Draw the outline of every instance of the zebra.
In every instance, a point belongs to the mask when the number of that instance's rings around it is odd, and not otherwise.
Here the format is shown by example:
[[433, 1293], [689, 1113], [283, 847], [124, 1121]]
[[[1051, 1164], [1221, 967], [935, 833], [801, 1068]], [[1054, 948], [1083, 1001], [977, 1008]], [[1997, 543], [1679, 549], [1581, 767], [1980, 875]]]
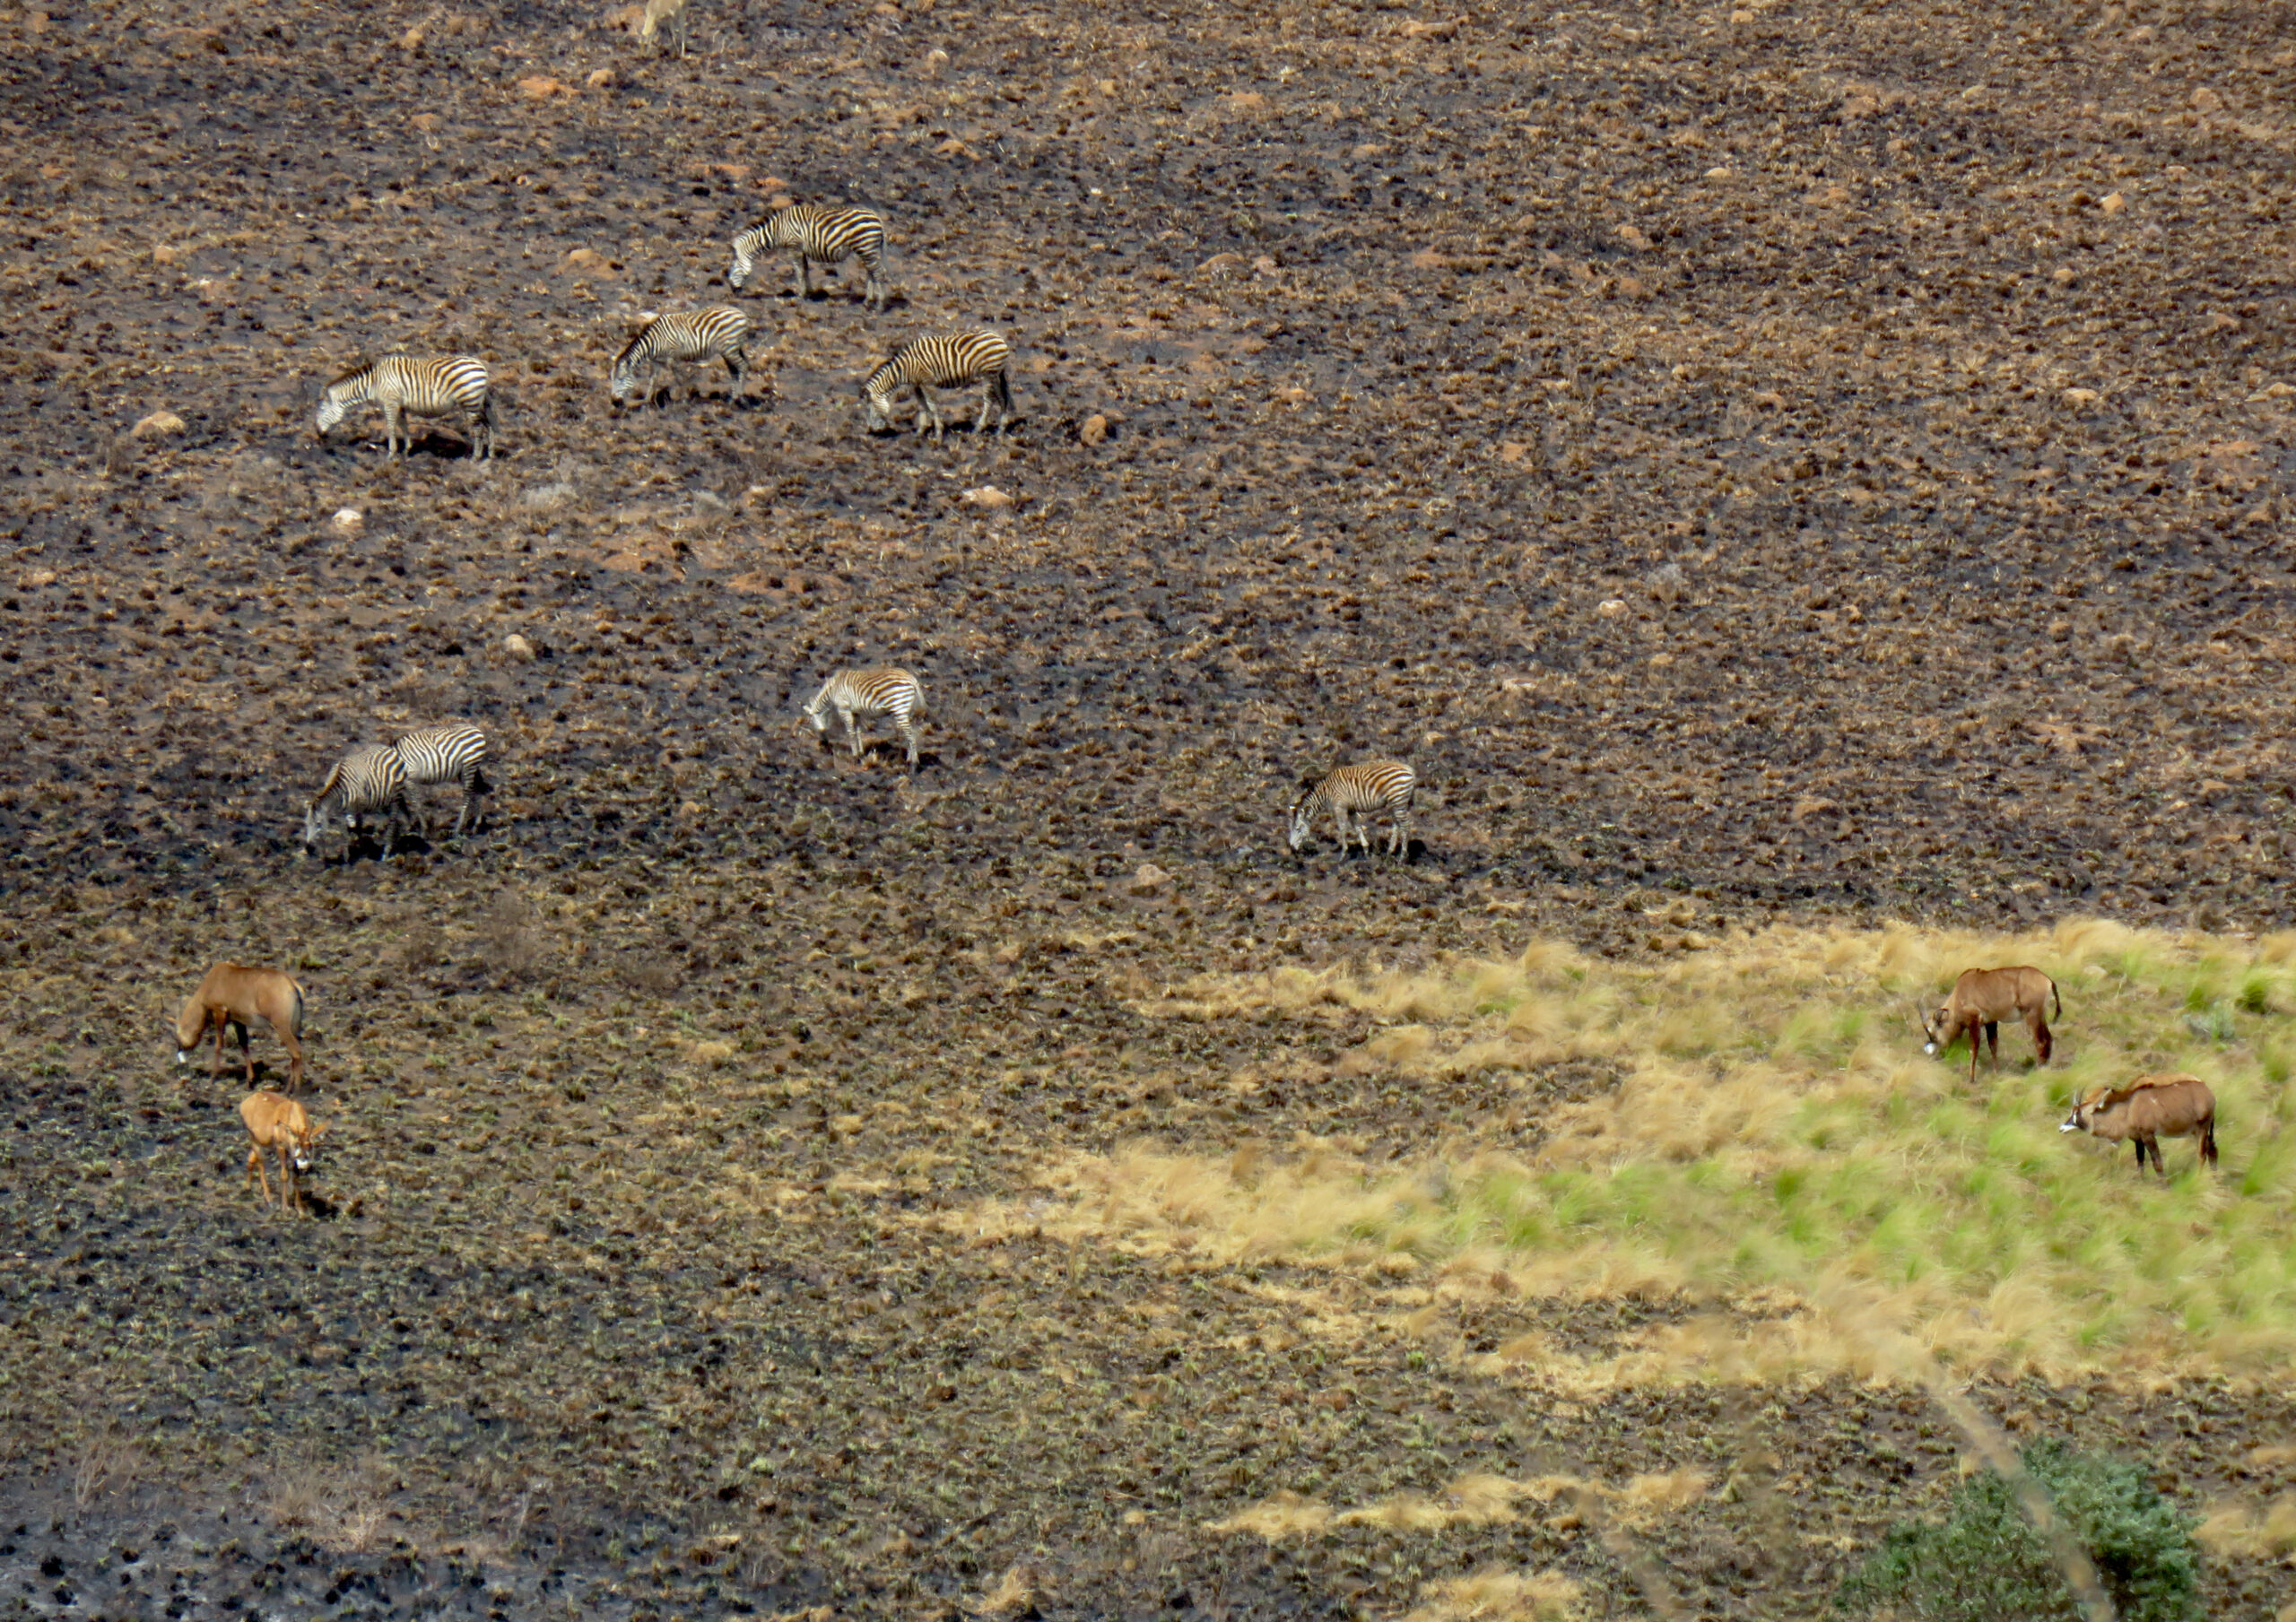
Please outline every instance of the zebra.
[[[399, 759], [405, 783], [410, 785], [461, 785], [465, 794], [454, 827], [454, 836], [460, 837], [467, 822], [474, 832], [480, 820], [481, 800], [491, 789], [482, 768], [488, 751], [486, 738], [479, 728], [467, 723], [454, 723], [414, 730], [400, 736], [393, 746]], [[418, 819], [423, 832], [428, 833], [427, 819]]]
[[820, 736], [823, 747], [831, 747], [827, 711], [833, 707], [843, 720], [853, 755], [857, 759], [863, 754], [860, 722], [888, 715], [906, 742], [908, 764], [914, 768], [919, 762], [918, 719], [926, 713], [926, 699], [918, 679], [907, 670], [892, 667], [875, 667], [836, 672], [804, 707], [804, 716]]
[[1367, 858], [1372, 852], [1368, 814], [1386, 809], [1392, 816], [1392, 830], [1387, 844], [1388, 854], [1400, 855], [1408, 849], [1408, 816], [1416, 788], [1416, 774], [1407, 763], [1393, 760], [1374, 760], [1339, 767], [1304, 789], [1292, 809], [1289, 841], [1292, 852], [1300, 852], [1311, 836], [1311, 820], [1320, 812], [1328, 811], [1335, 821], [1343, 850], [1359, 838]]
[[733, 305], [719, 305], [692, 312], [658, 316], [647, 322], [612, 362], [609, 374], [610, 393], [616, 406], [625, 403], [638, 388], [638, 372], [642, 365], [646, 374], [646, 398], [652, 399], [657, 366], [665, 363], [722, 358], [733, 379], [727, 399], [738, 398], [746, 392], [747, 343], [753, 329], [749, 315]]
[[904, 344], [869, 374], [860, 386], [870, 430], [893, 427], [892, 397], [897, 390], [913, 389], [918, 403], [918, 432], [922, 435], [929, 424], [937, 440], [944, 437], [944, 421], [927, 386], [947, 387], [982, 382], [984, 390], [976, 432], [987, 432], [993, 414], [1001, 435], [1013, 412], [1007, 369], [1012, 358], [1012, 347], [1000, 334], [984, 330], [964, 334], [926, 336]]
[[302, 841], [307, 852], [316, 847], [329, 815], [340, 815], [354, 840], [365, 816], [379, 811], [387, 813], [382, 854], [391, 855], [400, 827], [413, 820], [406, 796], [406, 775], [398, 751], [390, 745], [371, 745], [353, 749], [331, 768], [319, 791], [307, 806]]
[[355, 367], [326, 386], [316, 418], [320, 436], [342, 421], [352, 406], [375, 403], [382, 409], [386, 429], [387, 458], [396, 452], [402, 440], [410, 456], [414, 437], [404, 422], [407, 415], [435, 417], [459, 412], [467, 413], [473, 460], [492, 456], [495, 424], [489, 374], [483, 361], [466, 355], [436, 360], [392, 355]]
[[760, 225], [734, 238], [727, 281], [737, 291], [748, 284], [759, 258], [772, 249], [796, 252], [800, 297], [811, 297], [810, 264], [835, 264], [857, 256], [867, 276], [865, 296], [874, 308], [883, 310], [885, 296], [878, 268], [885, 252], [886, 232], [882, 214], [866, 206], [837, 207], [808, 204], [779, 209]]

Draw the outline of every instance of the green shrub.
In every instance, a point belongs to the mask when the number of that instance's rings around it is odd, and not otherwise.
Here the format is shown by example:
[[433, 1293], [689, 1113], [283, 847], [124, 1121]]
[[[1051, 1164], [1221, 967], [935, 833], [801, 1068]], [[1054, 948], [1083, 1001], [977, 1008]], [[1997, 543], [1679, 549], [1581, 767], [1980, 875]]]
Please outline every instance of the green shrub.
[[[1943, 1522], [1902, 1522], [1890, 1530], [1878, 1550], [1843, 1583], [1834, 1599], [1837, 1610], [1863, 1615], [1883, 1608], [1924, 1622], [2078, 1622], [2079, 1612], [2040, 1536], [2021, 1514], [2007, 1482], [1988, 1470], [1956, 1487]], [[2062, 1519], [2089, 1552], [2124, 1622], [2196, 1622], [2201, 1617], [2192, 1521], [2152, 1488], [2139, 1466], [2101, 1455], [2074, 1452], [2052, 1442], [2035, 1444], [2022, 1453], [2025, 1468], [2049, 1494]]]

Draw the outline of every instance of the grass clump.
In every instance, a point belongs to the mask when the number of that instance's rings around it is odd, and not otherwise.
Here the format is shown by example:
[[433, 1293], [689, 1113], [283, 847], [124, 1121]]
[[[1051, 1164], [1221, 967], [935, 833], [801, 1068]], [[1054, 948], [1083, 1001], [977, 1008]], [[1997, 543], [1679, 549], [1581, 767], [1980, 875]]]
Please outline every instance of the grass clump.
[[[1880, 1548], [1836, 1592], [1835, 1610], [1860, 1618], [1882, 1611], [1923, 1622], [2078, 1622], [2081, 1612], [2042, 1538], [2019, 1511], [2009, 1483], [1987, 1470], [1955, 1488], [1944, 1521], [1903, 1522], [1889, 1531]], [[2026, 1471], [2048, 1492], [2074, 1539], [2088, 1549], [2118, 1615], [2128, 1622], [2196, 1622], [2201, 1616], [2194, 1522], [2152, 1488], [2137, 1465], [2045, 1441], [2021, 1454]]]

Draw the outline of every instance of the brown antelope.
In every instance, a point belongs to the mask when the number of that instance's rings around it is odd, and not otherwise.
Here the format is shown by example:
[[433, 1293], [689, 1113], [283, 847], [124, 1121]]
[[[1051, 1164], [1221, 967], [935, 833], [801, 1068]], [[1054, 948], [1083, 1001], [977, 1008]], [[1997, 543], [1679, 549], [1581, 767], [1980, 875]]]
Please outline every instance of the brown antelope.
[[299, 1042], [305, 995], [299, 984], [280, 970], [225, 963], [213, 966], [182, 1007], [176, 1023], [178, 1064], [188, 1064], [194, 1050], [211, 1028], [216, 1049], [210, 1079], [220, 1078], [226, 1027], [237, 1034], [250, 1087], [256, 1080], [247, 1027], [258, 1016], [264, 1019], [287, 1050], [291, 1062], [288, 1088], [291, 1092], [300, 1088], [305, 1065]]
[[2113, 1142], [2134, 1139], [2140, 1177], [2148, 1154], [2164, 1180], [2168, 1177], [2158, 1138], [2197, 1135], [2200, 1161], [2213, 1167], [2217, 1161], [2214, 1100], [2211, 1089], [2199, 1079], [2181, 1072], [2144, 1075], [2121, 1089], [2099, 1086], [2077, 1104], [2059, 1132], [2083, 1131]]
[[2032, 1036], [2039, 1063], [2047, 1064], [2054, 1046], [2045, 1016], [2053, 998], [2057, 1017], [2062, 1018], [2061, 999], [2054, 980], [2031, 966], [1966, 970], [1958, 977], [1950, 998], [1931, 1016], [1924, 1017], [1925, 1054], [1940, 1054], [1966, 1034], [1970, 1048], [1970, 1083], [1976, 1083], [1980, 1031], [1989, 1046], [1993, 1062], [1998, 1067], [1998, 1023], [2005, 1019], [2022, 1019]]
[[248, 1176], [261, 1178], [265, 1205], [271, 1204], [271, 1194], [263, 1162], [266, 1149], [276, 1152], [282, 1173], [281, 1209], [306, 1209], [296, 1178], [308, 1175], [317, 1164], [317, 1141], [326, 1130], [324, 1123], [313, 1123], [300, 1103], [270, 1090], [257, 1090], [244, 1098], [239, 1109], [254, 1142], [248, 1158]]

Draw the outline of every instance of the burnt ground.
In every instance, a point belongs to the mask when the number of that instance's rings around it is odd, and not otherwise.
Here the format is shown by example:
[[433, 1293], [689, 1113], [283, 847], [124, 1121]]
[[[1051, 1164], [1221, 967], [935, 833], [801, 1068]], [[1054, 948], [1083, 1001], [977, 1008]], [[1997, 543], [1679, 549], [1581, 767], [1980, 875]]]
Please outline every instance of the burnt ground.
[[[1378, 1294], [1384, 1274], [1200, 1271], [1021, 1237], [961, 1243], [961, 1214], [1056, 1158], [1146, 1133], [1203, 1150], [1339, 1133], [1379, 1152], [1518, 1130], [1474, 1094], [1333, 1085], [1334, 1027], [1152, 1020], [1134, 1001], [1205, 970], [1503, 950], [1539, 933], [1659, 952], [1780, 915], [2019, 924], [2074, 912], [2235, 929], [2283, 926], [2296, 408], [2289, 206], [2296, 58], [2273, 7], [1807, 6], [1422, 14], [1382, 8], [708, 4], [686, 61], [650, 59], [600, 10], [522, 3], [493, 12], [256, 4], [3, 11], [0, 681], [4, 680], [0, 1438], [13, 1463], [5, 1602], [77, 1615], [240, 1605], [698, 1615], [741, 1608], [913, 1615], [1030, 1586], [1047, 1614], [1400, 1613], [1424, 1581], [1496, 1561], [1568, 1569], [1607, 1606], [1649, 1605], [1615, 1548], [1552, 1521], [1263, 1545], [1202, 1524], [1282, 1489], [1354, 1504], [1483, 1469], [1625, 1474], [1790, 1456], [1795, 1471], [1647, 1536], [1693, 1615], [1807, 1615], [1855, 1548], [1952, 1474], [1940, 1420], [1863, 1390], [1643, 1393], [1544, 1414], [1393, 1340], [1265, 1332], [1285, 1290]], [[768, 400], [609, 413], [602, 372], [640, 312], [724, 299], [725, 241], [779, 196], [874, 201], [892, 222], [892, 308], [752, 289]], [[168, 1075], [163, 1021], [209, 960], [289, 963], [312, 992], [317, 1113], [335, 1123], [317, 1222], [266, 1220], [239, 1192], [235, 1086]], [[300, 803], [343, 747], [447, 715], [482, 722], [499, 756], [492, 828], [391, 862], [298, 846]], [[963, 323], [1012, 337], [1022, 423], [1006, 439], [864, 435], [853, 382], [901, 336]], [[2193, 1387], [2170, 1403], [2001, 1389], [1996, 1409], [2143, 1453], [2196, 1505], [2288, 1418], [2279, 1400]], [[504, 400], [501, 458], [474, 467], [447, 430], [386, 465], [374, 415], [314, 439], [317, 385], [389, 347], [484, 354]], [[1280, 815], [1303, 773], [1371, 751], [1408, 754], [1422, 775], [1413, 861], [1379, 868], [1283, 850]], [[917, 669], [935, 707], [924, 769], [819, 753], [795, 707], [831, 669], [866, 658]], [[2267, 1570], [2213, 1564], [2212, 1616], [2271, 1616]]]

